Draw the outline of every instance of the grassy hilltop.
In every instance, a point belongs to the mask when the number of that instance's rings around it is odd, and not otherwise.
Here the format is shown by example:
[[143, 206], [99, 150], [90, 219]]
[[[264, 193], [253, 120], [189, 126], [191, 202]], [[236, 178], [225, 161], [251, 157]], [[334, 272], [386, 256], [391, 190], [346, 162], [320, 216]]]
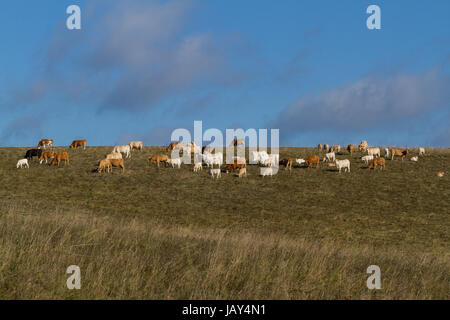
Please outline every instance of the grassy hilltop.
[[[340, 173], [321, 164], [320, 169], [294, 168], [290, 174], [283, 166], [276, 176], [261, 178], [255, 165], [248, 166], [248, 178], [237, 178], [235, 174], [223, 174], [220, 180], [212, 180], [205, 169], [197, 173], [192, 172], [192, 166], [182, 165], [180, 170], [162, 166], [159, 170], [147, 162], [150, 156], [166, 152], [164, 147], [144, 147], [143, 151], [133, 151], [131, 159], [125, 159], [125, 174], [115, 167], [112, 174], [94, 172], [98, 163], [113, 147], [89, 147], [85, 150], [57, 147], [57, 151], [69, 151], [71, 165], [55, 167], [32, 161], [29, 169], [15, 169], [16, 162], [23, 157], [27, 148], [0, 148], [0, 298], [127, 299], [347, 299], [450, 298], [448, 287], [450, 280], [450, 206], [449, 149], [427, 149], [427, 154], [416, 163], [408, 160], [418, 152], [413, 150], [406, 160], [386, 160], [386, 171], [368, 171], [358, 151], [351, 157], [345, 150], [338, 155], [338, 159], [351, 158], [351, 173]], [[65, 269], [72, 264], [79, 265], [82, 273], [82, 290], [67, 290]], [[366, 269], [371, 263], [381, 267], [382, 289], [370, 291], [366, 286]], [[280, 148], [280, 157], [304, 158], [319, 152], [312, 148]], [[447, 173], [442, 179], [435, 176], [440, 170]]]

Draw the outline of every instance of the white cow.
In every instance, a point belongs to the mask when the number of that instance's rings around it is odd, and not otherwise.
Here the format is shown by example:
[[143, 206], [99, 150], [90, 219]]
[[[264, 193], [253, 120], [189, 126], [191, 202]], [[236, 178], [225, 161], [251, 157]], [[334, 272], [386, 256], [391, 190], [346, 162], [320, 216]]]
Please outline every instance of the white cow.
[[330, 161], [335, 161], [336, 157], [335, 159], [335, 153], [333, 152], [328, 152], [330, 153], [326, 153], [324, 159], [323, 157], [323, 162], [329, 161], [332, 162]]
[[170, 159], [170, 157], [167, 162], [173, 166], [171, 167], [175, 168], [176, 164], [180, 170], [181, 162], [181, 158], [174, 159]]
[[115, 146], [112, 152], [115, 153], [123, 153], [126, 155], [126, 159], [127, 158], [131, 157], [131, 149], [129, 145], [125, 145], [123, 146]]
[[207, 153], [203, 155], [203, 156], [204, 161], [209, 168], [209, 166], [213, 167], [216, 163], [219, 167], [223, 164], [223, 155], [220, 151], [219, 153], [213, 154]]
[[419, 149], [419, 156], [424, 156], [425, 154], [425, 148], [421, 147]]
[[383, 149], [385, 150], [385, 158], [388, 158], [389, 156], [389, 149], [387, 148]]
[[261, 162], [265, 166], [276, 166], [279, 162], [279, 154], [271, 154]]
[[376, 147], [377, 148], [368, 148], [367, 150], [367, 154], [370, 155], [378, 157], [380, 157], [380, 148]]
[[417, 162], [418, 161], [418, 157], [416, 156], [415, 156], [411, 158], [411, 161]]
[[106, 156], [106, 160], [113, 159], [122, 159], [122, 154], [120, 153], [111, 153]]
[[366, 163], [366, 165], [370, 162], [368, 161], [372, 161], [374, 157], [372, 156], [374, 155], [366, 155], [368, 156], [364, 156], [360, 159]]
[[200, 170], [202, 170], [202, 163], [196, 163], [195, 162], [193, 171], [196, 172]]
[[129, 145], [131, 150], [136, 149], [141, 151], [143, 148], [143, 142], [141, 141], [131, 141], [133, 142], [129, 142], [128, 145]]
[[299, 165], [301, 165], [307, 162], [303, 159], [299, 159], [301, 158], [295, 160], [295, 162]]
[[273, 169], [272, 167], [268, 167], [266, 168], [261, 168], [260, 176], [261, 175], [264, 179], [264, 176], [273, 176]]
[[221, 177], [221, 169], [210, 169], [210, 173], [213, 179], [214, 179], [215, 176], [217, 180], [219, 178]]
[[339, 174], [340, 173], [342, 168], [346, 169], [348, 173], [349, 171], [350, 173], [350, 161], [347, 159], [342, 160], [338, 160], [336, 159], [335, 161], [337, 169], [339, 170]]
[[20, 168], [18, 167], [22, 168], [24, 166], [27, 168], [29, 168], [28, 160], [26, 159], [22, 159], [18, 160], [16, 167], [16, 168]]

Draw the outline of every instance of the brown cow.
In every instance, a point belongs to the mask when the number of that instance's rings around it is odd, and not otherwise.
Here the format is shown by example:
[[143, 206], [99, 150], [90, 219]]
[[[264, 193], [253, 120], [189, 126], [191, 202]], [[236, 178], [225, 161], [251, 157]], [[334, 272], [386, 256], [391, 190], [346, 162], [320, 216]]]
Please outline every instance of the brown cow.
[[347, 147], [347, 151], [352, 155], [352, 154], [354, 151], [354, 146], [351, 144], [350, 143]]
[[107, 172], [111, 172], [112, 170], [112, 165], [109, 159], [104, 159], [106, 160], [100, 160], [98, 168], [97, 172], [98, 171], [100, 173], [104, 170], [106, 169]]
[[49, 146], [53, 147], [53, 139], [41, 139], [38, 144], [38, 150], [40, 147], [44, 147]]
[[52, 166], [53, 165], [57, 164], [59, 168], [60, 163], [64, 160], [65, 164], [65, 165], [69, 164], [69, 156], [67, 152], [59, 152], [61, 153], [57, 153], [55, 157], [53, 159], [50, 165]]
[[158, 168], [160, 167], [160, 163], [163, 162], [166, 164], [164, 165], [168, 165], [168, 163], [169, 157], [166, 155], [157, 155], [150, 158], [149, 159], [149, 164], [154, 163], [156, 163]]
[[377, 165], [381, 166], [381, 167], [384, 171], [385, 167], [385, 159], [383, 158], [374, 158], [370, 163], [368, 169], [370, 170], [372, 168], [376, 169]]
[[330, 147], [329, 152], [340, 152], [341, 146], [339, 145], [334, 145]]
[[122, 173], [124, 172], [125, 168], [124, 164], [124, 160], [122, 159], [109, 159], [106, 161], [109, 161], [112, 167], [118, 167], [122, 168]]
[[245, 168], [246, 168], [246, 164], [244, 160], [244, 163], [238, 163], [238, 159], [234, 159], [234, 163], [232, 164], [228, 164], [226, 167], [226, 173], [231, 172], [238, 169]]
[[86, 148], [87, 140], [85, 139], [81, 140], [74, 140], [70, 146], [71, 150], [73, 148], [83, 147], [84, 151]]
[[168, 153], [169, 152], [176, 148], [176, 147], [180, 148], [184, 146], [184, 143], [182, 142], [171, 142], [167, 149]]
[[310, 168], [311, 168], [313, 164], [316, 164], [315, 168], [319, 168], [319, 161], [320, 161], [318, 156], [311, 156], [309, 157], [308, 157], [305, 161], [309, 169]]
[[283, 165], [285, 166], [285, 170], [287, 169], [291, 170], [292, 168], [293, 159], [289, 157], [290, 158], [281, 159], [283, 160], [279, 161], [279, 165]]
[[403, 162], [404, 157], [405, 158], [409, 151], [409, 149], [407, 148], [403, 150], [395, 148], [392, 148], [391, 151], [392, 155], [391, 160], [395, 159], [394, 158], [394, 156], [401, 156]]
[[47, 160], [55, 157], [57, 153], [54, 151], [46, 151], [42, 153], [39, 159], [40, 161], [40, 163], [41, 165], [44, 159], [46, 163], [48, 163]]
[[323, 148], [322, 144], [318, 144], [317, 149], [318, 147], [318, 151], [321, 151]]

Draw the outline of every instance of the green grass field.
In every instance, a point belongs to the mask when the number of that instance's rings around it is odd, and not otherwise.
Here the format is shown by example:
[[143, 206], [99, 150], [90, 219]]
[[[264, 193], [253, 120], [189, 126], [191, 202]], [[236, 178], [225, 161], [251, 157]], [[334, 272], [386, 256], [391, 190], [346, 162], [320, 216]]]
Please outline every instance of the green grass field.
[[[161, 153], [167, 154], [164, 147], [144, 147], [143, 151], [133, 151], [131, 159], [125, 159], [125, 174], [115, 167], [112, 174], [94, 172], [98, 163], [113, 147], [89, 147], [85, 150], [70, 150], [66, 147], [57, 147], [57, 151], [69, 151], [70, 165], [58, 168], [32, 161], [29, 169], [16, 169], [16, 162], [23, 157], [27, 148], [0, 148], [0, 299], [264, 299], [450, 299], [450, 181], [449, 177], [450, 149], [427, 149], [427, 154], [416, 163], [408, 159], [418, 153], [415, 149], [405, 160], [386, 160], [386, 171], [368, 170], [357, 152], [351, 157], [346, 151], [338, 155], [338, 159], [351, 158], [351, 173], [340, 173], [321, 164], [319, 169], [293, 168], [292, 173], [282, 168], [276, 176], [261, 178], [255, 165], [248, 166], [248, 177], [239, 179], [235, 174], [222, 174], [222, 179], [212, 180], [205, 168], [197, 173], [192, 172], [192, 165], [182, 165], [181, 170], [148, 165], [148, 157]], [[65, 269], [71, 264], [80, 265], [83, 284], [81, 290], [67, 290]], [[366, 287], [367, 267], [373, 264], [381, 267], [382, 290], [370, 290]], [[280, 157], [304, 158], [319, 152], [312, 148], [280, 148]], [[435, 176], [440, 170], [447, 173], [441, 178]]]

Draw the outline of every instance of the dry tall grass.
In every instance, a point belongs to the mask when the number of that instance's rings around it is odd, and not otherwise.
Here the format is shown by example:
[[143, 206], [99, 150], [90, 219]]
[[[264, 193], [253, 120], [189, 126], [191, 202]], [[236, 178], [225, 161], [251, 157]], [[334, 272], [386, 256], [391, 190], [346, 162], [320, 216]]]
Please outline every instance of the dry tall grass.
[[[275, 234], [265, 235], [250, 233], [231, 233], [224, 229], [188, 227], [167, 227], [145, 219], [128, 219], [108, 216], [98, 217], [90, 212], [76, 212], [61, 210], [54, 212], [35, 212], [13, 206], [1, 208], [0, 223], [0, 297], [6, 299], [231, 299], [449, 299], [448, 283], [450, 279], [449, 256], [424, 252], [407, 253], [397, 248], [387, 249], [361, 245], [350, 246], [338, 242], [322, 241], [310, 242], [302, 238]], [[372, 264], [380, 265], [382, 275], [382, 290], [372, 291], [366, 288], [366, 268]], [[82, 290], [67, 290], [65, 269], [72, 263], [81, 267]]]

